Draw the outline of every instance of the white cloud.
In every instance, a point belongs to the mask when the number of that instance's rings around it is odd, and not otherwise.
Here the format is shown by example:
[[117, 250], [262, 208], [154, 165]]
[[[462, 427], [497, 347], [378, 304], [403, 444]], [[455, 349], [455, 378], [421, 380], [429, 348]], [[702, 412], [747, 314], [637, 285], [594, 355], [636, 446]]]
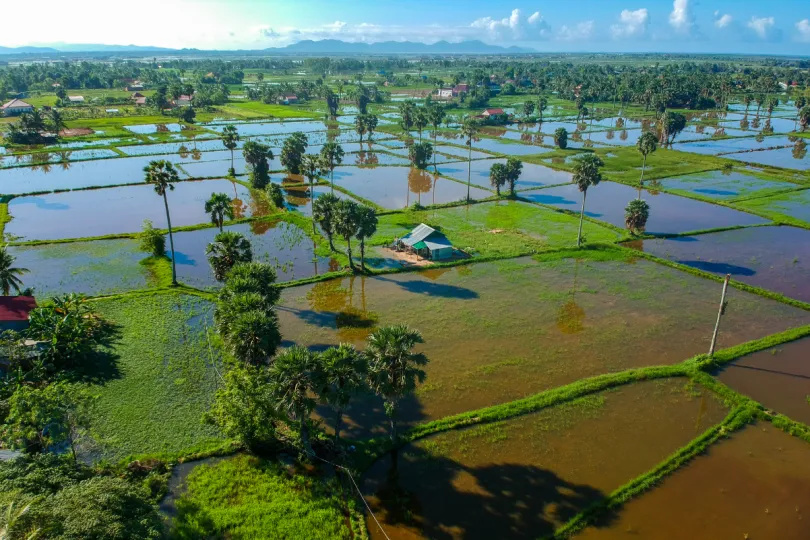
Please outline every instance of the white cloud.
[[616, 39], [638, 37], [645, 34], [649, 23], [649, 14], [647, 8], [643, 8], [633, 11], [625, 9], [620, 13], [620, 23], [611, 26], [612, 35]]
[[733, 18], [730, 14], [726, 14], [720, 15], [719, 12], [715, 12], [715, 19], [714, 24], [716, 27], [721, 29], [729, 27], [733, 23]]
[[689, 7], [689, 0], [674, 0], [673, 5], [673, 10], [669, 16], [669, 24], [678, 32], [687, 34], [690, 33], [695, 25], [694, 17]]
[[326, 29], [330, 29], [336, 32], [340, 32], [347, 24], [346, 22], [340, 21], [339, 20], [332, 23], [324, 25], [325, 30]]
[[565, 25], [560, 28], [557, 34], [557, 39], [564, 41], [585, 41], [589, 39], [593, 36], [595, 28], [595, 22], [591, 20], [587, 21], [581, 22], [571, 27]]
[[798, 40], [804, 42], [810, 42], [810, 19], [804, 19], [794, 24], [798, 32]]
[[520, 9], [513, 9], [509, 18], [495, 19], [491, 17], [485, 17], [477, 19], [470, 24], [471, 28], [484, 30], [491, 39], [515, 39], [544, 37], [548, 35], [550, 28], [544, 20], [539, 11], [534, 13], [524, 20], [521, 20], [521, 13]]
[[759, 18], [752, 16], [751, 20], [747, 23], [747, 27], [753, 31], [760, 39], [767, 39], [771, 34], [775, 25], [775, 21], [774, 17], [763, 17]]

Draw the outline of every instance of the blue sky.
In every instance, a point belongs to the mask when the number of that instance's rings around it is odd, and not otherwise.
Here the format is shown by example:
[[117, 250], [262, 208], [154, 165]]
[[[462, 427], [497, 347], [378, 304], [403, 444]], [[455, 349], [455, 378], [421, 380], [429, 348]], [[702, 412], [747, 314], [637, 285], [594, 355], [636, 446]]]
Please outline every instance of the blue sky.
[[67, 10], [63, 0], [39, 0], [37, 25], [4, 25], [0, 45], [13, 46], [59, 42], [121, 44], [230, 49], [281, 46], [305, 39], [337, 39], [368, 42], [391, 40], [429, 41], [479, 39], [491, 44], [527, 46], [542, 51], [642, 52], [646, 51], [781, 54], [810, 55], [810, 0], [781, 0], [773, 2], [746, 0], [632, 0], [524, 1], [498, 2], [474, 0], [142, 0], [113, 15], [108, 0], [73, 0]]

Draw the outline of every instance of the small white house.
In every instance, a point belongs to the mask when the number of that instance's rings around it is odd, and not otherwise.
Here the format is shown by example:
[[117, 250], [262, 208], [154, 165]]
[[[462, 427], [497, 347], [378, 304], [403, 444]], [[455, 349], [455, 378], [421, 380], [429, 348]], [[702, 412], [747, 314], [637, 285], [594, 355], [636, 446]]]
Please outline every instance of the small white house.
[[453, 98], [454, 92], [452, 88], [442, 88], [437, 90], [437, 94], [439, 98], [445, 99], [449, 99]]
[[0, 107], [3, 116], [14, 116], [26, 113], [30, 113], [34, 111], [34, 107], [26, 102], [19, 99], [13, 99]]
[[82, 96], [68, 96], [68, 100], [70, 104], [84, 104], [86, 99]]

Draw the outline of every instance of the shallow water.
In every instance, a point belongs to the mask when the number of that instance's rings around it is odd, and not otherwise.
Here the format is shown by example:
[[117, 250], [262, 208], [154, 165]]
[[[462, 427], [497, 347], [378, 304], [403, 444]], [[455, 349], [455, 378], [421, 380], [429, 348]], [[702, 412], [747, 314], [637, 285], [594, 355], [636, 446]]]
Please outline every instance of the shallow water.
[[0, 170], [0, 194], [20, 194], [116, 185], [131, 183], [139, 183], [144, 181], [144, 169], [151, 161], [163, 159], [175, 162], [179, 159], [174, 155], [161, 155], [157, 156], [108, 159], [73, 163], [69, 162], [47, 166], [27, 167]]
[[810, 170], [810, 155], [805, 148], [798, 150], [794, 145], [793, 147], [753, 152], [726, 154], [722, 157], [738, 160], [744, 162], [805, 171]]
[[473, 150], [471, 152], [469, 149], [447, 145], [437, 145], [434, 149], [435, 152], [462, 159], [476, 159], [489, 158], [493, 157], [492, 155], [487, 153]]
[[655, 255], [719, 275], [730, 274], [735, 280], [774, 291], [810, 303], [810, 230], [785, 226], [779, 227], [766, 226], [671, 239], [639, 240], [628, 244], [633, 247]]
[[[526, 189], [570, 182], [573, 174], [553, 169], [530, 163], [523, 163], [522, 173], [516, 184], [516, 189]], [[506, 164], [506, 159], [489, 159], [469, 162], [470, 183], [489, 189], [493, 189], [490, 180], [490, 169], [494, 163]], [[463, 182], [467, 182], [468, 172], [468, 163], [460, 162], [454, 164], [439, 166], [438, 171], [442, 174], [449, 176]], [[508, 186], [503, 186], [502, 191], [508, 190]]]
[[[793, 146], [795, 143], [785, 136], [772, 136], [770, 137], [755, 137], [733, 138], [717, 140], [709, 140], [679, 143], [673, 144], [673, 149], [683, 151], [697, 153], [707, 155], [715, 155], [777, 147], [784, 146]], [[748, 156], [748, 151], [743, 155]]]
[[[220, 150], [224, 148], [221, 139], [210, 139], [206, 140], [198, 140], [194, 141], [190, 140], [182, 142], [172, 143], [166, 143], [143, 145], [134, 145], [117, 147], [118, 149], [128, 155], [143, 155], [173, 153], [190, 153], [196, 149], [201, 152]], [[237, 142], [237, 149], [242, 148], [244, 141]], [[242, 152], [236, 151], [237, 154]]]
[[[795, 119], [772, 117], [770, 120], [770, 125], [773, 129], [775, 133], [788, 133], [796, 131], [798, 126]], [[750, 115], [747, 119], [748, 127], [746, 128], [744, 123], [745, 119], [739, 119], [735, 121], [725, 121], [720, 123], [720, 125], [743, 129], [750, 132], [756, 132], [759, 130], [751, 125], [755, 117]], [[767, 119], [769, 118], [765, 117], [760, 119], [760, 124], [759, 129], [762, 129]], [[795, 114], [795, 109], [793, 111]]]
[[735, 204], [743, 208], [749, 207], [753, 210], [768, 211], [777, 212], [810, 223], [810, 190], [803, 190], [769, 196], [759, 199], [754, 199], [747, 201], [742, 201]]
[[[769, 221], [754, 215], [700, 201], [663, 193], [654, 194], [646, 189], [642, 191], [642, 197], [651, 207], [646, 231], [650, 234], [671, 234], [737, 225], [748, 225], [765, 223]], [[638, 197], [638, 190], [629, 186], [606, 181], [588, 190], [585, 212], [588, 216], [621, 227], [625, 226], [625, 208], [629, 201]], [[576, 212], [581, 211], [582, 195], [574, 184], [533, 191], [520, 193], [522, 197], [532, 201]]]
[[[339, 269], [339, 265], [333, 259], [315, 256], [313, 242], [298, 226], [282, 221], [271, 222], [255, 221], [250, 223], [227, 226], [225, 230], [243, 234], [251, 243], [254, 261], [268, 262], [275, 267], [279, 282], [305, 278], [322, 273]], [[212, 242], [219, 231], [215, 228], [179, 232], [174, 235], [178, 280], [197, 288], [207, 288], [218, 286], [205, 253], [207, 245]]]
[[[423, 333], [425, 344], [419, 347], [432, 361], [426, 368], [428, 378], [415, 397], [403, 403], [402, 420], [407, 424], [505, 402], [589, 376], [641, 366], [676, 363], [708, 350], [722, 285], [641, 259], [632, 263], [564, 260], [550, 263], [535, 263], [531, 258], [369, 278], [334, 280], [285, 290], [279, 310], [281, 330], [287, 344], [298, 343], [318, 349], [344, 341], [360, 346], [376, 325], [407, 324]], [[810, 322], [806, 311], [730, 288], [729, 304], [718, 339], [720, 349]], [[364, 399], [349, 413], [347, 431], [358, 434], [383, 433], [386, 425], [381, 405], [375, 398]], [[340, 324], [342, 312], [368, 324]]]
[[612, 523], [589, 528], [576, 538], [584, 540], [638, 538], [774, 539], [785, 540], [806, 540], [808, 531], [807, 522], [803, 518], [810, 495], [810, 467], [807, 459], [810, 454], [808, 443], [779, 431], [768, 423], [760, 422], [719, 441], [685, 467], [664, 480], [659, 486], [628, 503], [619, 510]]
[[[309, 132], [323, 130], [327, 130], [327, 123], [320, 121], [304, 120], [306, 121], [266, 122], [240, 124], [234, 124], [238, 132], [241, 137], [259, 135], [290, 134], [294, 132]], [[225, 125], [213, 125], [208, 128], [221, 133], [224, 129]]]
[[70, 150], [55, 152], [39, 152], [28, 154], [18, 154], [11, 156], [4, 157], [0, 156], [0, 167], [14, 167], [23, 165], [40, 164], [53, 164], [57, 167], [61, 166], [64, 162], [69, 162], [116, 157], [120, 154], [108, 149], [85, 149], [83, 150]]
[[[429, 172], [407, 167], [339, 167], [334, 172], [334, 180], [336, 184], [363, 198], [367, 199], [385, 208], [398, 209], [407, 207], [422, 200], [422, 204], [439, 204], [457, 201], [466, 197], [468, 187], [463, 184], [435, 176]], [[472, 199], [480, 199], [492, 196], [491, 192], [472, 187], [469, 192]]]
[[[150, 218], [157, 228], [167, 228], [164, 204], [151, 185], [144, 184], [131, 186], [20, 197], [13, 199], [9, 204], [9, 212], [13, 219], [6, 225], [5, 232], [29, 240], [47, 240], [85, 237], [137, 232], [141, 230], [143, 221]], [[240, 184], [225, 180], [177, 182], [173, 191], [167, 193], [173, 227], [185, 226], [209, 222], [210, 218], [204, 211], [204, 203], [214, 192], [223, 192], [238, 198], [234, 202], [238, 218], [266, 214], [269, 209], [258, 207], [254, 204], [247, 189]]]
[[755, 176], [738, 171], [721, 171], [712, 171], [664, 179], [660, 181], [667, 190], [678, 190], [713, 199], [725, 200], [788, 190], [797, 188], [795, 184], [763, 180]]
[[494, 139], [481, 138], [477, 141], [473, 141], [473, 148], [497, 153], [501, 154], [518, 156], [527, 155], [532, 155], [545, 153], [553, 151], [551, 149], [533, 145], [504, 143]]
[[179, 133], [184, 128], [180, 124], [174, 123], [169, 123], [167, 124], [147, 124], [128, 126], [124, 126], [124, 129], [137, 134], [152, 134], [160, 132], [168, 132]]
[[310, 193], [314, 193], [315, 200], [325, 194], [330, 192], [340, 199], [348, 199], [355, 200], [352, 197], [338, 190], [332, 190], [330, 186], [314, 186], [310, 189], [309, 185], [301, 185], [297, 186], [290, 186], [284, 187], [285, 201], [285, 208], [291, 211], [297, 211], [307, 217], [312, 217]]
[[[373, 510], [391, 539], [432, 538], [497, 538], [534, 539], [546, 536], [589, 505], [606, 497], [610, 492], [649, 469], [725, 416], [725, 409], [707, 390], [691, 396], [683, 379], [639, 383], [596, 394], [576, 402], [497, 423], [438, 434], [406, 446], [399, 453], [399, 477], [390, 476], [390, 457], [383, 458], [366, 474], [363, 489]], [[376, 524], [369, 519], [368, 528], [372, 538], [384, 538]]]

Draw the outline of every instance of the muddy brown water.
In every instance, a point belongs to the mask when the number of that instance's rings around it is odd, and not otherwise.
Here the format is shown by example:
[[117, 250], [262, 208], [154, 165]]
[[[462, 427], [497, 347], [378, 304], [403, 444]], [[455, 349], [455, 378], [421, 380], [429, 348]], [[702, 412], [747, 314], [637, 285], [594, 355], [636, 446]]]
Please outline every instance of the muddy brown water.
[[[406, 425], [513, 400], [589, 376], [643, 366], [677, 363], [708, 350], [722, 286], [648, 261], [630, 263], [563, 260], [555, 263], [537, 263], [530, 258], [369, 278], [356, 277], [285, 289], [278, 311], [285, 347], [297, 342], [319, 351], [344, 341], [361, 347], [375, 327], [403, 323], [422, 332], [426, 343], [418, 348], [430, 358], [425, 384], [402, 403], [401, 421]], [[808, 312], [731, 288], [728, 307], [718, 341], [721, 349], [810, 322]], [[383, 406], [375, 397], [359, 400], [347, 414], [346, 431], [353, 436], [387, 433]]]
[[[545, 536], [591, 504], [652, 467], [726, 416], [725, 408], [706, 390], [690, 388], [685, 378], [632, 384], [591, 396], [583, 400], [501, 422], [432, 436], [405, 447], [398, 455], [398, 476], [392, 475], [390, 456], [379, 460], [366, 475], [363, 488], [371, 506], [390, 538], [488, 539], [495, 538], [533, 539]], [[371, 519], [367, 524], [373, 539], [385, 538]]]
[[760, 402], [766, 407], [800, 422], [810, 425], [810, 338], [805, 338], [745, 356], [723, 367], [717, 374], [720, 380], [734, 389]]
[[623, 539], [679, 540], [692, 539], [806, 540], [809, 534], [810, 506], [810, 444], [792, 437], [765, 423], [750, 426], [715, 445], [684, 468], [676, 472], [653, 490], [626, 504], [609, 525], [589, 528], [576, 538], [584, 540]]

